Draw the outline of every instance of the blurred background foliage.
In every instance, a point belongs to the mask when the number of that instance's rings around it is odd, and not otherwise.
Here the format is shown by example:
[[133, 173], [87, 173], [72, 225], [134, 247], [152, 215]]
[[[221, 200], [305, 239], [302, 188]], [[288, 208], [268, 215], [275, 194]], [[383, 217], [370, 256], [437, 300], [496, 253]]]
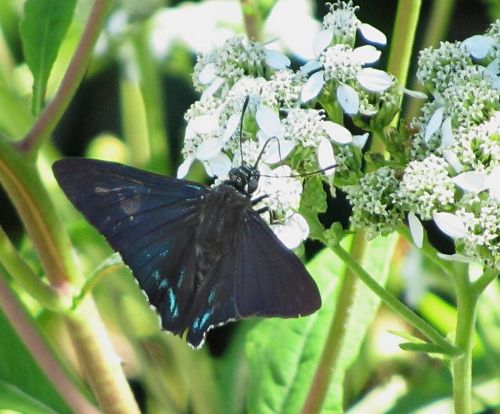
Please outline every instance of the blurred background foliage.
[[[68, 230], [84, 274], [89, 275], [113, 253], [101, 237], [68, 203], [52, 178], [51, 163], [60, 156], [84, 156], [113, 160], [174, 176], [179, 162], [185, 124], [182, 115], [197, 97], [190, 78], [197, 51], [205, 50], [231, 33], [244, 33], [239, 2], [222, 0], [193, 2], [152, 0], [116, 0], [85, 78], [51, 140], [43, 145], [38, 163], [58, 213]], [[267, 355], [261, 355], [271, 337], [276, 353], [291, 338], [286, 331], [304, 328], [253, 320], [239, 322], [211, 331], [205, 349], [192, 352], [181, 339], [160, 332], [156, 316], [148, 307], [127, 268], [115, 263], [99, 280], [93, 293], [142, 412], [163, 413], [267, 412], [274, 403], [261, 400], [278, 395], [283, 412], [292, 412], [301, 405], [293, 402], [294, 393], [273, 388], [293, 385], [307, 391], [307, 374], [304, 383], [267, 377], [263, 371]], [[342, 404], [349, 413], [451, 413], [451, 385], [448, 371], [442, 362], [417, 353], [405, 352], [399, 348], [400, 338], [390, 332], [408, 332], [412, 330], [382, 305], [371, 324], [366, 320], [367, 333], [358, 352], [351, 354], [343, 386], [344, 397], [328, 405], [335, 413]], [[16, 140], [24, 136], [36, 115], [30, 111], [32, 77], [24, 57], [20, 34], [23, 6], [22, 0], [0, 1], [0, 131]], [[0, 412], [43, 413], [70, 411], [17, 337], [0, 311]], [[418, 252], [404, 242], [398, 241], [388, 271], [388, 287], [442, 332], [453, 332], [456, 317], [451, 285]], [[477, 412], [493, 412], [500, 407], [500, 286], [493, 283], [480, 302], [474, 360], [474, 404]], [[280, 0], [260, 0], [259, 9], [263, 40], [279, 38], [297, 64], [306, 58], [318, 16], [325, 14], [326, 6], [322, 1]], [[499, 0], [458, 0], [447, 10], [447, 28], [442, 28], [442, 38], [452, 41], [483, 32], [491, 20], [500, 17]], [[82, 375], [60, 316], [41, 307], [22, 290], [14, 288], [31, 316], [74, 379]], [[64, 36], [47, 85], [47, 101], [54, 95], [82, 32], [92, 1], [78, 0], [70, 27]], [[42, 268], [14, 208], [0, 188], [0, 224], [36, 273], [43, 278]], [[308, 243], [304, 253], [316, 278], [331, 305], [336, 275], [342, 272], [317, 244]], [[397, 1], [379, 2], [360, 1], [359, 19], [381, 29], [390, 39]], [[436, 6], [442, 1], [424, 1], [415, 50], [428, 46]], [[324, 221], [347, 220], [349, 206], [331, 200]], [[314, 369], [295, 362], [274, 374], [288, 378], [299, 364], [307, 373]], [[326, 306], [312, 323], [327, 325], [333, 309]], [[196, 166], [188, 178], [197, 181], [206, 181], [202, 168]], [[353, 343], [360, 344], [364, 329]], [[87, 396], [86, 385], [76, 381]], [[321, 339], [308, 339], [319, 344]]]

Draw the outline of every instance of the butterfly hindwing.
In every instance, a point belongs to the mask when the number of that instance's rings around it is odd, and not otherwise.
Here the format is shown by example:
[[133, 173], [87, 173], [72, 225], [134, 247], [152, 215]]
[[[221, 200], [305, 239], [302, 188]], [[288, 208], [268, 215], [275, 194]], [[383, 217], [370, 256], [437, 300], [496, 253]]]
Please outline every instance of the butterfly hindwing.
[[215, 326], [221, 325], [229, 321], [254, 316], [277, 317], [297, 317], [311, 314], [321, 306], [321, 300], [317, 286], [295, 254], [285, 247], [259, 215], [253, 209], [247, 209], [244, 219], [233, 223], [233, 228], [224, 230], [233, 234], [227, 238], [226, 253], [216, 261], [206, 279], [206, 292], [197, 296], [201, 301], [197, 307], [199, 311], [192, 316], [193, 321], [188, 331], [188, 341], [196, 347], [202, 344], [206, 331]]
[[182, 333], [186, 329], [184, 317], [193, 299], [193, 284], [190, 279], [194, 273], [194, 262], [192, 245], [198, 221], [198, 216], [203, 194], [210, 190], [201, 185], [182, 180], [172, 179], [115, 163], [79, 158], [68, 158], [56, 162], [53, 168], [57, 180], [68, 197], [75, 206], [105, 237], [113, 248], [120, 253], [125, 263], [130, 267], [140, 286], [146, 293], [150, 302], [160, 314], [164, 329], [177, 334]]

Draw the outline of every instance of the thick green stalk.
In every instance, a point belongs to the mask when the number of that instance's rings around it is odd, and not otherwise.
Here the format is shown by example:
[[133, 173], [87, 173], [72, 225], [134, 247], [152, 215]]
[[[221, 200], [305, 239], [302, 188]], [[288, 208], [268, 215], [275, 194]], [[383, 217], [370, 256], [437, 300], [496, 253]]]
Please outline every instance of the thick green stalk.
[[[397, 15], [392, 37], [392, 41], [388, 63], [388, 71], [396, 76], [401, 86], [407, 86], [409, 67], [410, 67], [412, 54], [417, 26], [420, 14], [422, 0], [400, 0], [398, 3]], [[391, 123], [394, 126], [398, 124], [400, 114], [397, 114], [394, 118]]]
[[44, 109], [31, 129], [23, 139], [17, 143], [20, 149], [27, 152], [36, 152], [44, 140], [49, 137], [62, 117], [82, 80], [92, 56], [92, 52], [105, 20], [109, 8], [111, 4], [111, 0], [95, 0], [92, 8], [85, 28], [79, 43], [54, 98]]
[[0, 181], [13, 203], [25, 226], [34, 246], [38, 253], [47, 277], [53, 288], [58, 290], [60, 294], [72, 297], [78, 278], [72, 255], [69, 249], [70, 241], [66, 233], [64, 232], [49, 196], [46, 191], [37, 172], [35, 163], [25, 154], [21, 153], [14, 148], [10, 142], [0, 137]]
[[50, 285], [44, 282], [37, 276], [26, 262], [20, 256], [6, 234], [0, 226], [0, 262], [13, 280], [44, 307], [53, 311], [66, 311], [70, 309], [72, 305], [71, 297], [62, 295]]
[[[312, 383], [302, 410], [302, 414], [320, 413], [325, 400], [331, 379], [340, 360], [338, 360], [347, 332], [348, 321], [354, 301], [356, 291], [356, 287], [359, 282], [355, 274], [350, 268], [346, 268], [343, 279], [340, 286], [335, 308], [335, 313], [329, 329], [324, 347], [314, 375]], [[362, 260], [366, 245], [365, 233], [360, 231], [355, 234], [352, 244], [352, 256], [353, 260]]]
[[254, 0], [240, 0], [241, 7], [245, 26], [245, 30], [248, 38], [256, 41], [260, 41], [262, 24], [262, 18], [258, 5]]
[[92, 298], [88, 296], [75, 310], [67, 315], [66, 321], [72, 341], [95, 396], [103, 412], [107, 414], [139, 414], [139, 409], [123, 372], [120, 358], [114, 350], [106, 330]]
[[462, 352], [459, 358], [452, 359], [451, 364], [453, 380], [453, 391], [455, 414], [472, 414], [471, 398], [472, 392], [472, 354], [475, 325], [477, 298], [472, 289], [467, 275], [456, 275], [455, 279], [455, 287], [457, 298], [457, 321], [455, 341], [455, 346]]

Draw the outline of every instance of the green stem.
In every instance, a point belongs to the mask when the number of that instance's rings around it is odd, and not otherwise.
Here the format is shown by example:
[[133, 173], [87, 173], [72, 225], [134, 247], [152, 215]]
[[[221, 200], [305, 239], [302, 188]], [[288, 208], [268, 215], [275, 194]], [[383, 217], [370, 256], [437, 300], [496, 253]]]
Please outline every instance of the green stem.
[[[340, 286], [336, 304], [334, 317], [329, 329], [324, 347], [314, 375], [312, 383], [302, 410], [302, 414], [320, 413], [326, 397], [331, 378], [338, 364], [340, 354], [347, 332], [348, 321], [354, 301], [356, 291], [356, 287], [359, 281], [352, 269], [347, 268]], [[355, 234], [352, 244], [352, 260], [362, 260], [366, 245], [365, 233], [361, 231]]]
[[0, 181], [13, 203], [24, 224], [32, 242], [39, 255], [43, 268], [48, 279], [53, 288], [58, 290], [62, 295], [72, 296], [74, 287], [78, 280], [78, 275], [71, 252], [67, 248], [70, 244], [69, 238], [63, 230], [50, 198], [42, 183], [34, 162], [25, 155], [15, 149], [11, 143], [0, 137]]
[[9, 275], [13, 280], [44, 307], [53, 311], [65, 311], [69, 310], [72, 304], [71, 297], [63, 295], [57, 290], [48, 284], [43, 282], [33, 271], [27, 263], [20, 256], [6, 234], [0, 226], [0, 262], [4, 267]]
[[244, 20], [245, 27], [246, 33], [248, 38], [259, 42], [261, 36], [260, 36], [262, 24], [262, 17], [259, 11], [258, 4], [255, 4], [254, 0], [240, 0], [241, 7]]
[[477, 297], [471, 288], [470, 281], [466, 275], [456, 275], [455, 279], [455, 286], [457, 298], [457, 323], [456, 330], [455, 345], [462, 353], [459, 358], [452, 359], [453, 392], [454, 400], [455, 414], [472, 414], [471, 400], [472, 386], [472, 354], [477, 301]]
[[14, 295], [4, 278], [0, 274], [0, 307], [21, 340], [32, 355], [44, 373], [50, 380], [60, 395], [72, 409], [76, 413], [98, 414], [98, 410], [83, 396], [55, 358], [53, 354], [41, 337], [34, 325], [32, 320], [30, 320], [25, 310]]
[[[416, 30], [420, 14], [422, 0], [399, 0], [398, 5], [396, 19], [392, 37], [392, 41], [388, 64], [388, 71], [396, 76], [401, 86], [406, 86], [408, 75], [415, 38]], [[399, 115], [395, 115], [391, 125], [397, 125], [399, 119]]]
[[73, 344], [80, 359], [85, 373], [88, 379], [93, 392], [103, 412], [107, 414], [139, 414], [140, 412], [121, 367], [121, 360], [114, 350], [104, 325], [91, 298], [87, 296], [76, 310], [68, 314], [66, 320]]
[[[451, 262], [440, 259], [435, 248], [434, 249], [425, 237], [421, 250], [425, 256], [444, 271], [447, 275], [453, 278], [454, 276], [453, 266]], [[410, 234], [408, 227], [404, 225], [402, 225], [397, 228], [398, 233], [403, 237], [410, 243], [413, 243], [413, 240]]]
[[329, 246], [339, 257], [361, 280], [372, 291], [391, 309], [419, 331], [431, 341], [442, 348], [443, 352], [451, 356], [456, 356], [460, 351], [447, 341], [438, 331], [390, 293], [374, 279], [353, 259], [351, 255], [347, 252], [339, 245]]
[[499, 273], [498, 271], [491, 269], [487, 269], [473, 284], [472, 282], [471, 288], [473, 292], [476, 296], [479, 296], [487, 287], [490, 283], [498, 277]]
[[399, 0], [398, 5], [395, 24], [392, 37], [392, 41], [388, 64], [388, 71], [396, 76], [402, 86], [406, 85], [411, 60], [417, 25], [420, 13], [421, 4], [421, 0]]
[[23, 151], [28, 152], [36, 152], [44, 140], [51, 134], [62, 117], [77, 89], [84, 75], [92, 55], [92, 51], [103, 26], [107, 12], [111, 4], [111, 0], [95, 0], [82, 36], [66, 72], [56, 93], [53, 99], [44, 109], [31, 129], [25, 137], [17, 143], [18, 147]]

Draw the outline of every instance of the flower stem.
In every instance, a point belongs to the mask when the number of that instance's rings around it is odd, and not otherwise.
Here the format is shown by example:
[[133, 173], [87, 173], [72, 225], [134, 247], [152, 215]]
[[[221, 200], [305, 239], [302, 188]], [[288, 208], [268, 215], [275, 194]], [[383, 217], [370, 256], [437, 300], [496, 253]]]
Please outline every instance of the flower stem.
[[91, 298], [87, 297], [74, 312], [68, 314], [66, 320], [73, 344], [82, 363], [83, 368], [89, 381], [94, 394], [103, 412], [107, 414], [136, 414], [140, 412], [123, 372], [120, 359], [114, 350], [103, 323]]
[[[345, 272], [340, 286], [335, 308], [335, 314], [329, 329], [324, 347], [314, 375], [312, 383], [302, 410], [302, 414], [320, 413], [326, 397], [331, 378], [338, 364], [340, 354], [347, 332], [348, 321], [354, 301], [356, 291], [356, 287], [359, 282], [351, 268], [347, 268]], [[361, 260], [363, 256], [366, 246], [365, 232], [360, 231], [355, 234], [352, 244], [352, 260]]]
[[25, 311], [10, 289], [2, 275], [0, 275], [0, 307], [19, 337], [33, 356], [45, 375], [49, 378], [59, 394], [72, 409], [75, 413], [96, 414], [99, 412], [79, 391], [55, 358], [27, 315]]
[[470, 281], [466, 275], [456, 275], [455, 279], [455, 287], [457, 298], [457, 323], [456, 330], [455, 345], [462, 353], [459, 358], [452, 359], [453, 392], [454, 400], [455, 414], [472, 414], [471, 400], [472, 386], [472, 354], [477, 301], [477, 296], [471, 288]]
[[17, 143], [20, 150], [27, 152], [36, 152], [45, 138], [51, 134], [62, 117], [77, 89], [84, 75], [92, 55], [92, 51], [103, 26], [107, 12], [111, 4], [111, 0], [95, 0], [92, 8], [85, 28], [79, 43], [66, 72], [56, 93], [53, 99], [44, 109], [29, 132], [22, 140]]
[[55, 311], [66, 311], [70, 309], [72, 304], [71, 297], [62, 294], [50, 285], [44, 282], [37, 276], [26, 262], [20, 256], [6, 234], [0, 226], [0, 262], [14, 281], [43, 306], [48, 309]]
[[240, 0], [242, 12], [243, 15], [246, 33], [248, 38], [255, 41], [259, 41], [260, 37], [261, 25], [262, 25], [261, 18], [259, 11], [258, 6], [253, 0]]
[[392, 43], [387, 67], [388, 71], [397, 77], [401, 85], [406, 85], [415, 37], [422, 1], [420, 0], [399, 0], [398, 5], [395, 24], [392, 36]]
[[451, 344], [433, 327], [390, 293], [374, 279], [354, 260], [352, 256], [339, 245], [334, 245], [330, 247], [362, 281], [369, 288], [390, 308], [435, 344], [440, 346], [447, 355], [456, 356], [460, 351]]

